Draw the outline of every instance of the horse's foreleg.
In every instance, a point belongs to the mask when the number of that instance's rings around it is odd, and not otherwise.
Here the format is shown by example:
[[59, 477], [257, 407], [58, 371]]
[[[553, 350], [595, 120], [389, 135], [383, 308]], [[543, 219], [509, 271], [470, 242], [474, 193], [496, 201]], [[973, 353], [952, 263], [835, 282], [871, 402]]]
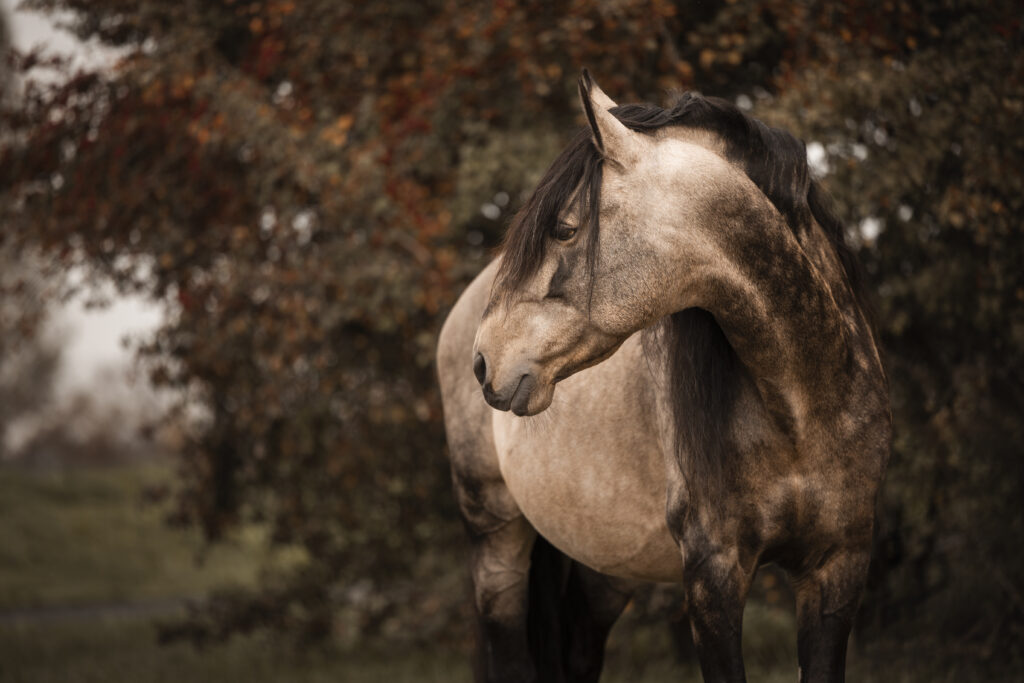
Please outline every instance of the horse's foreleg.
[[719, 556], [712, 556], [684, 565], [684, 575], [692, 633], [705, 683], [742, 683], [746, 681], [742, 654], [742, 616], [749, 578], [738, 566]]
[[477, 676], [487, 683], [532, 683], [536, 678], [527, 642], [527, 601], [529, 580], [530, 552], [537, 534], [523, 516], [518, 516], [480, 533], [471, 533], [471, 570], [480, 629], [480, 670]]
[[801, 683], [842, 683], [845, 679], [845, 661], [848, 637], [863, 588], [870, 558], [869, 551], [837, 551], [817, 566], [798, 575], [794, 581], [797, 603], [798, 637], [798, 655]]

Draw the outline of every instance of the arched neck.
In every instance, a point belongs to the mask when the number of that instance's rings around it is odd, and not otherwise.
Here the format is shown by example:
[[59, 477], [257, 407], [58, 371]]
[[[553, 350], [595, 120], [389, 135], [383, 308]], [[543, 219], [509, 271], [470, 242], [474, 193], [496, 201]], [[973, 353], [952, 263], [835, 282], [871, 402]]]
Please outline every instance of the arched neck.
[[723, 233], [722, 252], [733, 266], [692, 285], [688, 302], [711, 313], [751, 377], [770, 413], [796, 429], [829, 407], [843, 403], [837, 393], [850, 384], [845, 380], [851, 371], [850, 320], [856, 319], [856, 312], [843, 312], [833, 296], [833, 288], [844, 285], [827, 281], [832, 264], [816, 264], [776, 212], [758, 211], [756, 216], [736, 216], [739, 223]]

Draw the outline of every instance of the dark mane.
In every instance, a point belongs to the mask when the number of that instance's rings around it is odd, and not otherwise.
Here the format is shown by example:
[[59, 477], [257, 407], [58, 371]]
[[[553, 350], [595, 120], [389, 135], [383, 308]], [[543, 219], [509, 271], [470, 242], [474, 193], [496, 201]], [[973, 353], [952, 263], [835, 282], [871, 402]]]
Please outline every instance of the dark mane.
[[[724, 100], [685, 92], [670, 109], [647, 104], [625, 104], [610, 110], [624, 125], [637, 132], [650, 133], [672, 125], [710, 132], [723, 142], [727, 159], [742, 169], [781, 214], [800, 242], [816, 221], [827, 236], [844, 271], [850, 297], [872, 327], [871, 312], [857, 259], [846, 242], [844, 227], [832, 209], [826, 192], [810, 176], [804, 143], [787, 132], [767, 126]], [[712, 314], [698, 308], [676, 312], [650, 328], [644, 338], [647, 349], [667, 354], [678, 453], [691, 490], [713, 494], [721, 485], [722, 459], [727, 456], [726, 429], [745, 369]], [[503, 258], [495, 284], [498, 292], [511, 293], [531, 277], [542, 262], [549, 234], [562, 211], [577, 203], [587, 243], [588, 265], [593, 274], [599, 231], [598, 210], [602, 160], [585, 127], [556, 159], [509, 228], [503, 248]]]

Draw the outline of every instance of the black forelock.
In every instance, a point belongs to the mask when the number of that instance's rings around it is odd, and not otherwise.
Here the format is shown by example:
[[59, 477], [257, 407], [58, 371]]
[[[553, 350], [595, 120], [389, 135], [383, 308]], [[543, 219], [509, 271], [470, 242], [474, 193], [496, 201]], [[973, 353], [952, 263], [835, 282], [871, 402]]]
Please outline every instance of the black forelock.
[[536, 271], [543, 260], [549, 236], [566, 210], [576, 207], [580, 229], [587, 248], [587, 264], [591, 274], [596, 260], [599, 231], [599, 202], [603, 159], [594, 145], [589, 127], [578, 132], [549, 168], [524, 205], [514, 218], [507, 232], [501, 249], [502, 259], [496, 279], [497, 292], [507, 296], [523, 285]]

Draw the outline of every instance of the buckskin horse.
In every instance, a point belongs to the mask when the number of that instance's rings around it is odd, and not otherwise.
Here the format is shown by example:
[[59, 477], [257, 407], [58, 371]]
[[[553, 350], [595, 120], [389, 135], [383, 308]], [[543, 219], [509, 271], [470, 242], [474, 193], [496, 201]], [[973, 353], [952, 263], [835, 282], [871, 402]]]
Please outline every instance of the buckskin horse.
[[607, 635], [639, 581], [681, 582], [704, 680], [744, 681], [741, 636], [743, 607], [756, 569], [776, 562], [792, 577], [797, 610], [800, 681], [843, 681], [848, 636], [869, 565], [876, 499], [888, 457], [891, 428], [887, 383], [854, 257], [822, 188], [810, 176], [803, 142], [748, 116], [725, 101], [687, 93], [670, 109], [647, 105], [615, 105], [583, 71], [578, 88], [588, 126], [563, 150], [510, 225], [502, 251], [458, 299], [441, 332], [437, 357], [455, 494], [471, 540], [471, 568], [481, 639], [479, 676], [487, 681], [597, 681]]

